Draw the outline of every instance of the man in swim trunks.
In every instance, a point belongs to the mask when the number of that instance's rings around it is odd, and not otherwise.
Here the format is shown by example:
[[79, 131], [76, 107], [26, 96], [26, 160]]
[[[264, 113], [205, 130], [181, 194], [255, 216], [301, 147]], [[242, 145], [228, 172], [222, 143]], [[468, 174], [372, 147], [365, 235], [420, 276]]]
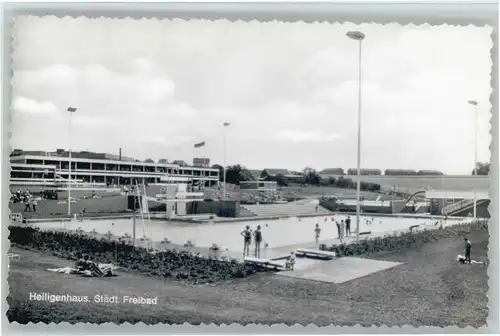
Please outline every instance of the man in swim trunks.
[[316, 226], [314, 232], [315, 230], [315, 237], [316, 245], [319, 246], [319, 239], [321, 231], [321, 228], [320, 228], [318, 223], [316, 223]]
[[262, 226], [258, 225], [256, 230], [253, 235], [254, 235], [255, 241], [255, 257], [260, 258], [260, 247], [262, 240], [262, 234], [261, 227]]
[[244, 238], [244, 248], [243, 255], [245, 256], [249, 256], [249, 250], [251, 242], [252, 232], [250, 229], [251, 228], [247, 225], [245, 230], [242, 231], [241, 234]]
[[351, 225], [350, 227], [351, 221], [350, 216], [348, 216], [345, 222], [346, 226], [345, 229], [346, 227], [346, 236], [350, 237], [351, 231]]

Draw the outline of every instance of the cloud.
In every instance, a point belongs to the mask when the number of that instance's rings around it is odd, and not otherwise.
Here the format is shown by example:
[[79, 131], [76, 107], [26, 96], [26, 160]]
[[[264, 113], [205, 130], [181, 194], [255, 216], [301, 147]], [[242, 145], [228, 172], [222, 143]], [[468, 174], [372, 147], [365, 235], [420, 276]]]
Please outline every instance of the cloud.
[[56, 106], [51, 102], [47, 101], [43, 102], [39, 102], [35, 100], [29, 98], [21, 97], [17, 97], [13, 99], [12, 109], [18, 113], [35, 114], [40, 114], [44, 115], [49, 114], [53, 114], [57, 112]]
[[[466, 173], [470, 171], [473, 143], [472, 114], [465, 101], [472, 99], [480, 102], [479, 157], [483, 162], [489, 159], [489, 117], [491, 29], [484, 27], [421, 27], [365, 24], [360, 27], [350, 24], [261, 23], [197, 20], [124, 20], [20, 17], [15, 24], [14, 91], [16, 99], [23, 98], [44, 106], [27, 110], [52, 111], [51, 118], [26, 118], [27, 113], [14, 115], [12, 145], [16, 147], [54, 149], [67, 140], [58, 135], [42, 135], [38, 129], [64, 129], [67, 124], [67, 106], [77, 106], [71, 143], [77, 149], [114, 152], [122, 147], [128, 156], [192, 160], [192, 155], [204, 155], [219, 163], [223, 160], [223, 122], [228, 121], [232, 124], [226, 131], [229, 163], [242, 163], [250, 167], [283, 166], [289, 168], [355, 166], [357, 137], [357, 44], [345, 37], [346, 30], [361, 28], [368, 38], [363, 43], [362, 150], [363, 166], [380, 169], [404, 167]], [[192, 148], [193, 141], [206, 141], [207, 145], [195, 153]], [[13, 105], [13, 110], [19, 110], [18, 102]]]
[[326, 134], [319, 132], [306, 132], [298, 130], [282, 130], [277, 134], [277, 138], [287, 141], [298, 142], [327, 142], [335, 140], [340, 138], [340, 134]]

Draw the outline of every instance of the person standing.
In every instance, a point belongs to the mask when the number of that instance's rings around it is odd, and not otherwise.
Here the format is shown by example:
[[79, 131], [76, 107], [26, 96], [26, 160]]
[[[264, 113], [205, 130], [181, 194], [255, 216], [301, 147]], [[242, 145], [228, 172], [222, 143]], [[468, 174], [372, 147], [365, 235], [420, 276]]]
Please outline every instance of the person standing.
[[258, 224], [257, 229], [254, 233], [255, 243], [255, 257], [260, 258], [260, 246], [262, 242], [262, 235], [261, 226], [259, 225]]
[[341, 239], [341, 227], [339, 222], [337, 221], [335, 221], [337, 227], [338, 235], [338, 239]]
[[36, 206], [38, 205], [36, 199], [32, 199], [32, 205], [31, 203], [33, 211], [34, 212], [36, 212]]
[[346, 226], [346, 236], [350, 237], [351, 231], [351, 221], [350, 216], [348, 216], [345, 222]]
[[341, 220], [340, 225], [340, 239], [344, 238], [345, 227], [345, 223], [344, 220]]
[[466, 236], [465, 238], [464, 236], [465, 244], [465, 263], [467, 263], [471, 264], [471, 255], [470, 257], [471, 251], [471, 243]]
[[247, 225], [245, 229], [245, 230], [242, 231], [241, 234], [244, 238], [244, 247], [243, 256], [249, 256], [249, 250], [251, 243], [252, 231], [251, 231], [249, 226]]
[[315, 230], [315, 237], [316, 245], [319, 246], [319, 239], [321, 231], [321, 228], [320, 228], [318, 223], [316, 223], [316, 226], [314, 232]]
[[24, 212], [28, 211], [31, 212], [30, 201], [28, 196], [24, 196], [24, 201], [25, 207]]

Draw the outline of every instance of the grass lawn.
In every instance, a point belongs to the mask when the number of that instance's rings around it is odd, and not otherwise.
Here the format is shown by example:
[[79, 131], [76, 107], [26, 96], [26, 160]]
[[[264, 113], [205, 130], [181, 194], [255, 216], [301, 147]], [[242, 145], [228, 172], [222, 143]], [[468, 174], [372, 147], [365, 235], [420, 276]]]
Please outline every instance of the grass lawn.
[[[258, 274], [247, 279], [233, 280], [221, 285], [185, 285], [172, 280], [144, 276], [131, 272], [120, 272], [117, 278], [87, 278], [48, 272], [47, 268], [69, 266], [70, 262], [38, 251], [29, 251], [14, 247], [11, 251], [21, 255], [21, 260], [11, 262], [8, 280], [10, 287], [8, 319], [19, 323], [38, 322], [85, 322], [102, 323], [106, 322], [183, 323], [259, 323], [314, 324], [322, 326], [331, 324], [344, 325], [392, 325], [471, 326], [477, 327], [485, 325], [488, 312], [487, 305], [487, 282], [486, 267], [481, 265], [463, 265], [455, 261], [457, 253], [463, 254], [463, 238], [455, 237], [401, 252], [379, 253], [368, 257], [375, 259], [403, 262], [403, 265], [340, 284], [321, 283], [283, 277], [278, 275]], [[60, 294], [85, 295], [92, 299], [95, 294], [158, 297], [158, 305], [148, 305], [89, 303], [53, 303], [29, 300], [29, 292]], [[472, 260], [487, 260], [488, 232], [475, 230], [468, 235], [473, 244]]]

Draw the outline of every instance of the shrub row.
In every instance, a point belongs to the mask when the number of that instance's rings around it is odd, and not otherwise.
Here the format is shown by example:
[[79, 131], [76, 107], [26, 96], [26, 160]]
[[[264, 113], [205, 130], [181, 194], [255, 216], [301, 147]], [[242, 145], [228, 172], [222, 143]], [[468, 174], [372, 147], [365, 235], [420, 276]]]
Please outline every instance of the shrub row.
[[99, 240], [88, 236], [64, 232], [45, 231], [37, 228], [27, 227], [9, 226], [10, 233], [9, 238], [12, 243], [22, 247], [31, 248], [41, 251], [50, 252], [55, 256], [70, 260], [77, 260], [82, 253], [89, 254], [93, 261], [100, 263], [113, 263], [126, 269], [135, 270], [149, 276], [161, 276], [171, 278], [190, 283], [214, 283], [233, 278], [243, 278], [258, 272], [265, 272], [266, 268], [240, 263], [236, 260], [226, 261], [207, 258], [185, 251], [169, 250], [153, 254], [142, 248], [103, 239]]
[[328, 246], [324, 244], [320, 244], [320, 250], [335, 252], [339, 257], [348, 256], [357, 256], [386, 251], [400, 251], [406, 248], [413, 248], [418, 247], [426, 243], [433, 242], [443, 239], [461, 236], [462, 237], [466, 236], [472, 228], [483, 230], [487, 230], [487, 220], [479, 220], [475, 222], [467, 224], [460, 224], [443, 228], [409, 232], [396, 233], [392, 235], [388, 235], [383, 237], [376, 237], [358, 242]]

